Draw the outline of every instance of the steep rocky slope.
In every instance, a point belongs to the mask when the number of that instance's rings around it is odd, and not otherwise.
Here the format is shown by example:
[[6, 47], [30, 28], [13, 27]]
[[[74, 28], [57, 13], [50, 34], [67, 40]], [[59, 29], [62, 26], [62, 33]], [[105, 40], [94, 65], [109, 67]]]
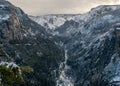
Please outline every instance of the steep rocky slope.
[[49, 15], [37, 16], [28, 16], [33, 20], [37, 22], [37, 23], [41, 25], [47, 29], [53, 29], [53, 30], [62, 25], [68, 20], [68, 21], [75, 18], [75, 16], [76, 16], [78, 15], [66, 14], [54, 14], [52, 15], [53, 14]]
[[64, 53], [62, 49], [57, 45], [54, 42], [54, 38], [49, 34], [45, 31], [44, 27], [41, 26], [29, 19], [27, 15], [20, 9], [14, 6], [8, 2], [4, 0], [0, 0], [0, 61], [14, 62], [20, 66], [26, 65], [31, 66], [34, 70], [35, 71], [31, 74], [25, 74], [24, 76], [25, 80], [25, 84], [24, 82], [23, 86], [54, 86], [56, 82], [56, 77], [58, 77], [54, 74], [58, 72], [57, 70], [59, 67], [60, 62], [62, 61], [64, 57]]
[[[120, 48], [120, 6], [115, 5], [113, 6], [100, 6], [91, 10], [87, 13], [83, 14], [71, 15], [51, 15], [36, 17], [30, 16], [31, 19], [29, 19], [27, 15], [20, 9], [14, 6], [8, 2], [3, 0], [0, 0], [0, 61], [13, 62], [20, 66], [27, 65], [31, 66], [35, 71], [31, 74], [24, 74], [25, 82], [22, 86], [79, 86], [120, 86]], [[35, 21], [39, 21], [39, 25], [33, 21]]]
[[[47, 31], [55, 36], [59, 37], [66, 47], [67, 51], [67, 61], [63, 62], [64, 65], [60, 73], [60, 75], [59, 82], [58, 86], [84, 86], [120, 86], [120, 70], [119, 66], [120, 62], [120, 54], [119, 56], [120, 50], [120, 7], [119, 5], [115, 5], [111, 6], [104, 5], [93, 9], [87, 13], [80, 15], [74, 15], [71, 20], [67, 20], [62, 24], [51, 31]], [[50, 14], [49, 18], [50, 17], [53, 19]], [[66, 66], [70, 68], [66, 69]], [[49, 29], [49, 28], [50, 27], [46, 28]]]

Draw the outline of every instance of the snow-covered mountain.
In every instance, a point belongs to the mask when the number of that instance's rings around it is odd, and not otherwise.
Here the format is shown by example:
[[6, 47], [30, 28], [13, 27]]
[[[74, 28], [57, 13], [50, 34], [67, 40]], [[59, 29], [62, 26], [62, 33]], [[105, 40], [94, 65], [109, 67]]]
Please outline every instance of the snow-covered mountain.
[[62, 14], [58, 15], [60, 14], [56, 15], [58, 14], [54, 15], [50, 15], [36, 16], [28, 16], [33, 20], [37, 22], [37, 23], [41, 25], [47, 29], [50, 28], [48, 29], [53, 29], [53, 30], [59, 27], [65, 23], [65, 22], [70, 20], [74, 20], [74, 19], [76, 15], [69, 15], [65, 14], [67, 15]]
[[73, 20], [73, 21], [81, 23], [81, 21], [87, 22], [89, 20], [100, 15], [108, 13], [113, 11], [119, 9], [119, 6], [114, 5], [110, 6], [104, 5], [103, 6], [99, 6], [95, 8], [91, 9], [92, 10], [88, 12], [83, 14], [53, 14], [49, 15], [35, 16], [28, 16], [33, 20], [47, 29], [50, 28], [48, 29], [53, 29], [54, 30], [62, 25], [67, 21]]
[[[57, 37], [63, 42], [66, 47], [68, 56], [67, 61], [68, 62], [65, 61], [63, 68], [60, 73], [60, 79], [59, 77], [57, 81], [62, 82], [58, 84], [64, 86], [69, 86], [72, 82], [72, 86], [120, 86], [120, 76], [119, 67], [120, 59], [119, 61], [120, 55], [119, 56], [120, 50], [120, 28], [120, 6], [118, 5], [111, 5], [113, 6], [107, 5], [102, 5], [104, 6], [99, 6], [84, 14], [76, 15], [71, 16], [71, 19], [69, 15], [68, 15], [70, 20], [66, 20], [65, 21], [65, 16], [61, 17], [64, 19], [61, 24], [56, 25], [57, 27], [52, 28], [48, 26], [50, 18], [54, 20], [60, 21], [59, 17], [53, 18], [54, 17], [50, 15], [46, 15], [50, 17], [48, 19], [42, 18], [47, 16], [40, 17], [36, 18], [42, 22], [38, 22], [41, 25], [47, 29], [45, 30]], [[31, 20], [32, 19], [37, 22], [32, 16]], [[69, 66], [68, 70], [65, 66]], [[52, 21], [52, 25], [54, 26], [55, 25]], [[46, 22], [40, 20], [44, 19]], [[49, 29], [53, 31], [48, 31]], [[45, 23], [47, 24], [42, 24]]]
[[[111, 15], [107, 15], [105, 14], [108, 14], [116, 10], [120, 9], [120, 6], [118, 5], [113, 5], [111, 6], [105, 5], [101, 6], [99, 6], [95, 8], [91, 9], [92, 10], [88, 12], [83, 14], [75, 14], [77, 15], [73, 14], [75, 15], [71, 14], [64, 14], [66, 15], [62, 14], [51, 15], [35, 16], [29, 16], [30, 19], [31, 17], [31, 19], [39, 24], [45, 28], [47, 32], [52, 33], [54, 35], [63, 35], [61, 36], [65, 35], [70, 36], [69, 34], [73, 34], [79, 31], [81, 30], [79, 29], [83, 30], [84, 29], [80, 29], [87, 23], [94, 18], [101, 16], [101, 15], [105, 15], [107, 16], [104, 16], [104, 19], [109, 19], [107, 20], [112, 19], [109, 17], [113, 17]], [[81, 32], [86, 32], [86, 30], [85, 30]]]
[[[21, 9], [14, 6], [8, 2], [4, 0], [0, 0], [0, 53], [0, 57], [1, 65], [5, 65], [11, 67], [15, 65], [14, 62], [18, 65], [27, 65], [31, 66], [35, 71], [31, 74], [24, 74], [25, 83], [21, 86], [120, 86], [120, 6], [118, 5], [109, 6], [107, 5], [99, 6], [84, 14], [80, 14], [72, 15], [70, 14], [66, 15], [60, 14], [62, 15], [54, 15], [36, 16], [38, 17], [30, 16], [28, 17]], [[13, 82], [15, 86], [19, 86], [19, 85]]]
[[[59, 65], [63, 60], [64, 56], [64, 52], [62, 48], [54, 43], [54, 41], [53, 36], [46, 32], [45, 29], [45, 28], [28, 18], [27, 14], [24, 13], [20, 8], [16, 7], [7, 1], [5, 0], [0, 0], [0, 66], [4, 66], [12, 68], [17, 65], [14, 64], [16, 64], [20, 66], [29, 66], [33, 68], [34, 72], [30, 74], [26, 73], [27, 74], [22, 74], [24, 78], [24, 83], [20, 84], [16, 83], [15, 80], [9, 78], [12, 78], [8, 76], [9, 72], [6, 72], [8, 70], [2, 70], [5, 71], [5, 76], [0, 74], [0, 84], [1, 86], [1, 82], [5, 84], [4, 86], [27, 86], [55, 86], [56, 82], [56, 77], [57, 77], [55, 73], [58, 73]], [[6, 80], [4, 81], [2, 81], [1, 77], [5, 77]], [[10, 81], [11, 80], [13, 80], [10, 84], [6, 81]], [[19, 79], [19, 77], [17, 76], [13, 76], [16, 77]], [[53, 71], [56, 70], [55, 72]]]

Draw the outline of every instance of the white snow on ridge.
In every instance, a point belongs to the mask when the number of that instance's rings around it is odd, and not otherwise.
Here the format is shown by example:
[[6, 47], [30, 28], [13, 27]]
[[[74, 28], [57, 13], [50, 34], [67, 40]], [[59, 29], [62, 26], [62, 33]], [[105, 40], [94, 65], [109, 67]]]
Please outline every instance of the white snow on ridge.
[[3, 20], [7, 20], [11, 17], [8, 15], [0, 15], [0, 21]]
[[1, 4], [0, 6], [0, 10], [2, 10], [8, 8], [8, 5], [5, 5]]
[[53, 30], [58, 27], [59, 27], [64, 24], [68, 19], [68, 21], [71, 20], [75, 20], [75, 16], [71, 15], [47, 15], [43, 16], [39, 16], [35, 17], [30, 16], [31, 19], [44, 27], [48, 29], [49, 27], [49, 29], [53, 29]]
[[[70, 14], [64, 15], [65, 14], [55, 15], [47, 15], [39, 16], [33, 17], [35, 16], [29, 16], [31, 19], [41, 25], [47, 29], [53, 29], [53, 30], [57, 28], [58, 27], [59, 27], [65, 23], [67, 21], [73, 20], [73, 21], [81, 23], [80, 21], [86, 22], [93, 18], [98, 16], [104, 14], [111, 12], [115, 10], [120, 9], [120, 6], [115, 6], [117, 5], [113, 6], [115, 5], [111, 6], [103, 5], [104, 6], [99, 6], [96, 8], [94, 8], [90, 11], [86, 13], [82, 14], [78, 14], [74, 15]], [[111, 15], [107, 16], [104, 16], [104, 19], [112, 19], [110, 18], [114, 16]]]
[[120, 76], [115, 76], [112, 81], [116, 82], [119, 81], [120, 83]]
[[8, 63], [10, 62], [0, 62], [0, 66], [6, 66], [8, 68], [12, 68], [10, 69], [14, 68], [19, 67], [19, 66], [12, 62]]

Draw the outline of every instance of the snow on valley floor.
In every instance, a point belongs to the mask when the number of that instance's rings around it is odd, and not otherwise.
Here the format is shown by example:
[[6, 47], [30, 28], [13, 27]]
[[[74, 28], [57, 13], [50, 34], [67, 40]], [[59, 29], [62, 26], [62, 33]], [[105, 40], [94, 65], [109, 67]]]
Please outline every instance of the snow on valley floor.
[[70, 68], [67, 64], [68, 57], [67, 50], [65, 50], [65, 61], [61, 63], [59, 69], [60, 75], [57, 81], [57, 85], [55, 86], [74, 86], [73, 80], [71, 78], [66, 76], [66, 71]]

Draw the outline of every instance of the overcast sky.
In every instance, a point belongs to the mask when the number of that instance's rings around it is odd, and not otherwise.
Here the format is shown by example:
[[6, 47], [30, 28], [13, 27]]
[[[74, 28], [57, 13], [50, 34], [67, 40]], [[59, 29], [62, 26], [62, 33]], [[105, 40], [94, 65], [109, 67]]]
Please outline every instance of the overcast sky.
[[99, 5], [112, 4], [119, 4], [119, 2], [120, 0], [7, 0], [13, 3], [15, 5], [23, 9], [25, 13], [27, 13], [31, 15], [37, 15], [52, 14], [72, 14], [83, 13], [90, 10], [90, 9]]

